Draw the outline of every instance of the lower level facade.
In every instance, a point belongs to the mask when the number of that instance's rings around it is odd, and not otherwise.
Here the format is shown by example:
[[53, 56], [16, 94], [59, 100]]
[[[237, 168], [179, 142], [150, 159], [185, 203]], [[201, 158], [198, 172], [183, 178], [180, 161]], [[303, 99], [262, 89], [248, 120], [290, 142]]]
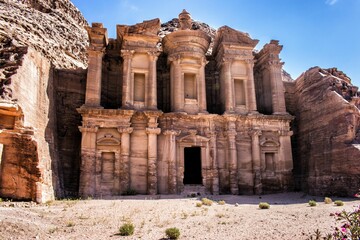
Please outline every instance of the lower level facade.
[[260, 114], [248, 115], [240, 115], [230, 114], [218, 115], [214, 114], [194, 115], [183, 113], [163, 113], [159, 111], [148, 111], [93, 109], [83, 107], [78, 109], [84, 119], [80, 130], [82, 134], [80, 180], [79, 195], [83, 197], [96, 197], [120, 195], [131, 189], [141, 194], [182, 194], [187, 186], [198, 186], [204, 189], [206, 194], [258, 194], [283, 191], [292, 186], [292, 172], [293, 166], [290, 137], [292, 134], [289, 125], [293, 117], [289, 115], [272, 115], [268, 116]]

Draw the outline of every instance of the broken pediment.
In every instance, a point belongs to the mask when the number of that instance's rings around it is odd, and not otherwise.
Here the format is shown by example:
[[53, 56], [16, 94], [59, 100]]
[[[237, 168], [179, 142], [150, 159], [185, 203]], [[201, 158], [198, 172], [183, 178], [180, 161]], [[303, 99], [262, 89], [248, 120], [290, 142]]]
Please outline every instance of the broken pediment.
[[107, 146], [113, 146], [120, 145], [120, 140], [116, 138], [111, 134], [105, 134], [104, 137], [98, 139], [96, 143], [98, 144], [96, 145]]
[[234, 45], [248, 47], [254, 48], [260, 40], [253, 39], [250, 37], [248, 33], [245, 33], [234, 29], [227, 26], [223, 26], [218, 29], [217, 32], [215, 39], [214, 47], [214, 51], [215, 53], [220, 46], [220, 44]]
[[141, 22], [143, 23], [138, 23], [134, 25], [128, 26], [130, 25], [117, 25], [117, 33], [118, 37], [122, 38], [126, 35], [139, 34], [144, 35], [148, 35], [157, 36], [158, 33], [160, 28], [160, 20], [161, 19], [157, 18], [156, 19], [148, 20]]

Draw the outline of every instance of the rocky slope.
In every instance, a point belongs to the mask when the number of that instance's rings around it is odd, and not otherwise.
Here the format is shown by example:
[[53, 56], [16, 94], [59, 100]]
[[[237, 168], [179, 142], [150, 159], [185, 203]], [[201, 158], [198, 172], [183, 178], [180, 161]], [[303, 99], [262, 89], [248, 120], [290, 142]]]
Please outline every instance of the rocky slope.
[[0, 37], [3, 39], [11, 39], [13, 45], [18, 46], [27, 46], [31, 47], [49, 59], [55, 67], [64, 69], [81, 67], [85, 68], [87, 65], [86, 51], [87, 41], [87, 34], [84, 28], [87, 24], [87, 22], [76, 7], [69, 0], [40, 0], [36, 1], [26, 0], [19, 1], [15, 0], [0, 0]]

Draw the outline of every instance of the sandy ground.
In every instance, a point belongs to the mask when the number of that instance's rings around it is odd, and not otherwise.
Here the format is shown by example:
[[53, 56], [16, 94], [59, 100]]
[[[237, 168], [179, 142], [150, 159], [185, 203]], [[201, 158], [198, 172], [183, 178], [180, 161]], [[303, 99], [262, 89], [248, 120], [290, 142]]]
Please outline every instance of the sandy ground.
[[[332, 232], [332, 228], [338, 225], [330, 214], [341, 211], [342, 209], [351, 210], [360, 205], [360, 200], [353, 198], [332, 198], [333, 200], [340, 199], [344, 201], [344, 206], [338, 207], [333, 204], [325, 204], [322, 197], [309, 196], [302, 193], [285, 193], [260, 196], [235, 196], [229, 195], [207, 196], [214, 200], [225, 200], [226, 204], [222, 205], [215, 203], [211, 206], [195, 207], [200, 198], [181, 198], [177, 196], [162, 195], [153, 197], [147, 196], [131, 196], [97, 200], [62, 200], [44, 204], [17, 202], [0, 202], [0, 239], [155, 239], [165, 239], [165, 228], [176, 227], [180, 229], [181, 235], [180, 239], [290, 239], [307, 239], [317, 229], [324, 233]], [[135, 232], [133, 236], [125, 237], [117, 235], [119, 226], [128, 221], [134, 222]], [[262, 210], [258, 208], [258, 202], [267, 202], [271, 204], [270, 209]], [[308, 203], [309, 199], [315, 199], [319, 204], [315, 207], [309, 207]]]

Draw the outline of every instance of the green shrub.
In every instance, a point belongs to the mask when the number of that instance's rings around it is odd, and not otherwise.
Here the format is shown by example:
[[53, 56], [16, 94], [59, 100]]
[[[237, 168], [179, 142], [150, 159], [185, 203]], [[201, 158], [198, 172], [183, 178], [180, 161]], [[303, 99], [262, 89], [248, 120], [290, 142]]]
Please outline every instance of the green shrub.
[[129, 236], [133, 234], [134, 232], [134, 228], [135, 228], [133, 224], [131, 223], [126, 223], [122, 225], [119, 229], [119, 234], [122, 236]]
[[217, 204], [221, 205], [225, 205], [226, 202], [223, 200], [221, 200], [217, 202], [219, 203]]
[[202, 202], [197, 202], [196, 205], [196, 207], [202, 207]]
[[309, 203], [309, 206], [313, 207], [317, 205], [317, 202], [314, 200], [309, 200], [308, 205]]
[[324, 202], [326, 204], [331, 204], [332, 203], [332, 199], [328, 197], [325, 197]]
[[136, 190], [130, 188], [129, 187], [126, 191], [122, 192], [122, 195], [126, 196], [130, 196], [137, 195], [138, 194]]
[[170, 239], [178, 239], [180, 235], [180, 230], [178, 228], [174, 227], [175, 228], [170, 228], [166, 229], [165, 234], [166, 232], [166, 236]]
[[269, 209], [270, 208], [270, 204], [266, 202], [260, 202], [259, 204], [259, 208], [262, 209]]
[[213, 201], [207, 198], [202, 198], [201, 201], [203, 205], [210, 206], [212, 205]]
[[334, 201], [334, 204], [337, 206], [343, 206], [344, 205], [343, 201], [339, 200], [335, 200], [337, 201]]

